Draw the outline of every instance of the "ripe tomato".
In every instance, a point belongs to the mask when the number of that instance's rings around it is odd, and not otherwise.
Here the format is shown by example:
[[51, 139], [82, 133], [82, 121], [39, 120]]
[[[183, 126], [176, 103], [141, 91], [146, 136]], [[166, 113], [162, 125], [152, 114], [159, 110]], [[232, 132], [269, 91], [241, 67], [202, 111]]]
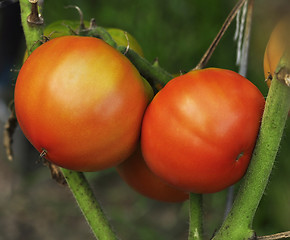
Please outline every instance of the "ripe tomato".
[[149, 198], [154, 199], [159, 201], [170, 202], [181, 202], [187, 200], [189, 196], [189, 194], [182, 191], [176, 189], [166, 183], [150, 171], [143, 158], [140, 146], [139, 146], [135, 153], [117, 167], [117, 170], [122, 179], [137, 192]]
[[272, 32], [268, 41], [264, 55], [264, 72], [268, 87], [270, 87], [271, 83], [271, 77], [273, 76], [277, 66], [285, 50], [286, 45], [289, 41], [289, 33], [288, 29], [289, 23], [289, 19], [282, 19], [275, 27]]
[[210, 68], [190, 72], [172, 80], [156, 95], [146, 110], [142, 124], [141, 143], [143, 155], [148, 167], [158, 176], [173, 186], [183, 190], [198, 193], [210, 193], [219, 191], [237, 182], [244, 175], [250, 160], [257, 136], [264, 105], [264, 97], [252, 83], [237, 73], [227, 70]]
[[126, 57], [100, 39], [89, 37], [66, 36], [53, 39], [42, 45], [32, 53], [22, 67], [18, 76], [15, 89], [15, 110], [19, 124], [25, 135], [40, 153], [44, 148], [47, 152], [46, 158], [57, 165], [70, 169], [80, 171], [94, 171], [107, 168], [118, 164], [130, 156], [135, 150], [139, 138], [142, 118], [146, 107], [153, 93], [149, 84], [143, 80], [136, 69]]

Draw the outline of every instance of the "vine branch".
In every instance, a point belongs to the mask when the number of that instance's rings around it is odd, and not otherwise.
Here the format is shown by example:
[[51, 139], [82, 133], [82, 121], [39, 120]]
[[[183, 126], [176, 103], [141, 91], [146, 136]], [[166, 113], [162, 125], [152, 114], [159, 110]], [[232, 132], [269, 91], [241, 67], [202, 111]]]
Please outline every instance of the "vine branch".
[[96, 238], [100, 240], [116, 240], [117, 238], [112, 230], [106, 217], [95, 197], [93, 192], [90, 187], [88, 182], [83, 173], [69, 170], [62, 168], [60, 168], [69, 186], [71, 191], [73, 194], [81, 210], [93, 232]]
[[270, 235], [262, 236], [257, 236], [257, 238], [255, 239], [260, 240], [272, 240], [283, 239], [290, 238], [290, 231], [286, 231], [286, 232], [279, 233]]
[[239, 0], [226, 19], [219, 32], [207, 50], [203, 56], [200, 61], [197, 65], [193, 70], [196, 70], [204, 68], [208, 62], [217, 46], [224, 34], [234, 19], [237, 14], [237, 13], [247, 0]]
[[203, 239], [202, 218], [203, 214], [202, 209], [202, 194], [198, 194], [190, 193], [189, 219], [189, 233], [188, 240], [201, 240]]

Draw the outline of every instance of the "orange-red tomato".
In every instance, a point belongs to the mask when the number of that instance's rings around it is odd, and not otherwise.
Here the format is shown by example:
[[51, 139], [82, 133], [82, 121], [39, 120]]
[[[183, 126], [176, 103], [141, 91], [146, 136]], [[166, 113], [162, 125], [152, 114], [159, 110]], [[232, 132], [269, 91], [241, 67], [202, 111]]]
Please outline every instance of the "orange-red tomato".
[[19, 124], [25, 135], [39, 152], [46, 150], [46, 158], [52, 162], [62, 167], [79, 171], [96, 171], [117, 165], [131, 155], [135, 150], [139, 138], [142, 118], [152, 93], [151, 85], [144, 81], [136, 69], [127, 58], [100, 39], [89, 37], [65, 36], [51, 40], [37, 48], [28, 58], [22, 67], [18, 76], [15, 89], [15, 110]]
[[276, 25], [271, 34], [265, 50], [264, 57], [264, 73], [266, 80], [267, 78], [267, 84], [269, 88], [271, 84], [271, 77], [273, 77], [274, 73], [279, 62], [284, 52], [287, 43], [287, 39], [289, 39], [289, 35], [287, 38], [288, 31], [289, 21], [283, 19]]
[[137, 192], [149, 198], [154, 199], [159, 201], [170, 202], [181, 202], [187, 200], [189, 196], [189, 194], [182, 191], [176, 189], [166, 183], [150, 171], [143, 158], [140, 146], [139, 146], [135, 153], [117, 167], [117, 170], [122, 179]]
[[141, 145], [144, 158], [151, 171], [171, 185], [183, 190], [196, 193], [210, 193], [219, 191], [239, 181], [245, 173], [249, 163], [256, 140], [264, 107], [264, 98], [260, 91], [247, 79], [236, 73], [229, 70], [211, 68], [207, 69], [192, 71], [170, 81], [161, 91], [156, 94], [145, 113], [142, 126], [141, 139]]

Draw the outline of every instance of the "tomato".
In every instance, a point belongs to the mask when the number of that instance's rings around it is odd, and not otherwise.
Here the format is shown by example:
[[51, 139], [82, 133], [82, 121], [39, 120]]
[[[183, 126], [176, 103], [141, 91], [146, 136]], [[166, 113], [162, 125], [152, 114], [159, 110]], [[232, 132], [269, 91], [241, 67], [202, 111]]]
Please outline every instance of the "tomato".
[[[43, 34], [45, 36], [51, 39], [58, 37], [65, 36], [74, 35], [79, 33], [80, 23], [79, 21], [63, 20], [59, 20], [52, 23], [45, 27]], [[129, 33], [121, 29], [113, 28], [107, 28], [108, 33], [112, 36], [113, 40], [120, 46], [127, 46], [129, 42], [129, 47], [141, 56], [143, 57], [144, 56], [143, 51], [141, 47], [135, 38]], [[88, 28], [91, 24], [87, 21], [83, 21], [86, 28]], [[23, 62], [27, 59], [28, 55], [28, 53], [26, 50], [24, 57]]]
[[275, 26], [275, 27], [271, 34], [268, 42], [266, 48], [264, 56], [264, 72], [268, 87], [270, 87], [271, 83], [271, 79], [283, 53], [284, 53], [285, 48], [286, 44], [285, 34], [283, 33], [287, 32], [287, 25], [288, 21], [282, 20]]
[[263, 95], [250, 81], [238, 74], [229, 70], [210, 68], [208, 69], [192, 71], [170, 81], [161, 91], [156, 94], [145, 113], [142, 125], [141, 138], [141, 145], [144, 158], [152, 172], [168, 183], [182, 190], [197, 193], [210, 193], [219, 191], [235, 183], [241, 179], [247, 169], [256, 140], [265, 101]]
[[126, 57], [100, 39], [90, 37], [66, 36], [53, 39], [37, 48], [29, 57], [20, 70], [15, 88], [15, 107], [16, 115], [23, 133], [39, 152], [46, 150], [46, 158], [57, 165], [66, 168], [79, 171], [95, 171], [114, 166], [126, 159], [134, 152], [139, 139], [143, 114], [153, 94], [150, 85], [144, 81], [136, 69]]
[[133, 155], [129, 157], [126, 161], [122, 162], [118, 167], [117, 165], [117, 170], [122, 179], [137, 192], [149, 198], [154, 199], [159, 201], [170, 202], [181, 202], [187, 200], [189, 196], [189, 194], [179, 190], [170, 186], [155, 175], [150, 171], [145, 162], [143, 158], [140, 146], [139, 146]]

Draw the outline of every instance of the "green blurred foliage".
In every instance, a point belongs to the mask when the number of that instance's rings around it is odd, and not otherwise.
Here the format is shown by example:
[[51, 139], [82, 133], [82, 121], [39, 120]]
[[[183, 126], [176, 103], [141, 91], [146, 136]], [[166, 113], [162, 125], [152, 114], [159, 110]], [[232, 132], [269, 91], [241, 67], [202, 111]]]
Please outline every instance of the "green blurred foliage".
[[[45, 1], [42, 9], [46, 25], [61, 19], [74, 20], [79, 19], [77, 11], [71, 8], [64, 8], [69, 5], [78, 5], [83, 11], [85, 21], [95, 17], [97, 25], [105, 27], [112, 27], [124, 29], [133, 35], [139, 42], [143, 49], [145, 57], [152, 62], [158, 57], [161, 66], [172, 73], [190, 70], [196, 65], [214, 38], [236, 1], [160, 0], [88, 0], [84, 1], [70, 0]], [[1, 211], [0, 223], [7, 234], [2, 237], [8, 240], [22, 239], [23, 234], [27, 234], [27, 239], [55, 239], [94, 239], [74, 201], [68, 189], [59, 186], [51, 180], [48, 170], [35, 162], [38, 158], [37, 152], [26, 142], [30, 154], [26, 156], [27, 160], [20, 166], [17, 160], [22, 158], [19, 147], [20, 142], [25, 141], [19, 130], [14, 142], [15, 162], [6, 164], [2, 168], [7, 173], [0, 178], [9, 182], [9, 189], [3, 187], [7, 202], [3, 201]], [[122, 240], [179, 240], [187, 238], [188, 228], [188, 202], [178, 204], [162, 203], [140, 196], [127, 186], [113, 169], [99, 173], [90, 173], [86, 174], [114, 228]], [[268, 234], [290, 230], [290, 183], [289, 179], [290, 167], [290, 128], [288, 125], [270, 182], [257, 213], [254, 223], [254, 228], [258, 235]], [[258, 86], [266, 97], [267, 89], [264, 79], [262, 66], [264, 50], [271, 30], [277, 18], [284, 11], [290, 10], [287, 1], [256, 0], [250, 45], [248, 79]], [[222, 222], [226, 199], [226, 190], [219, 193], [204, 195], [204, 223], [206, 239], [209, 239]], [[235, 64], [236, 52], [236, 44], [233, 40], [235, 25], [235, 21], [226, 33], [207, 66], [224, 68], [239, 71]], [[5, 157], [2, 153], [1, 159]]]

